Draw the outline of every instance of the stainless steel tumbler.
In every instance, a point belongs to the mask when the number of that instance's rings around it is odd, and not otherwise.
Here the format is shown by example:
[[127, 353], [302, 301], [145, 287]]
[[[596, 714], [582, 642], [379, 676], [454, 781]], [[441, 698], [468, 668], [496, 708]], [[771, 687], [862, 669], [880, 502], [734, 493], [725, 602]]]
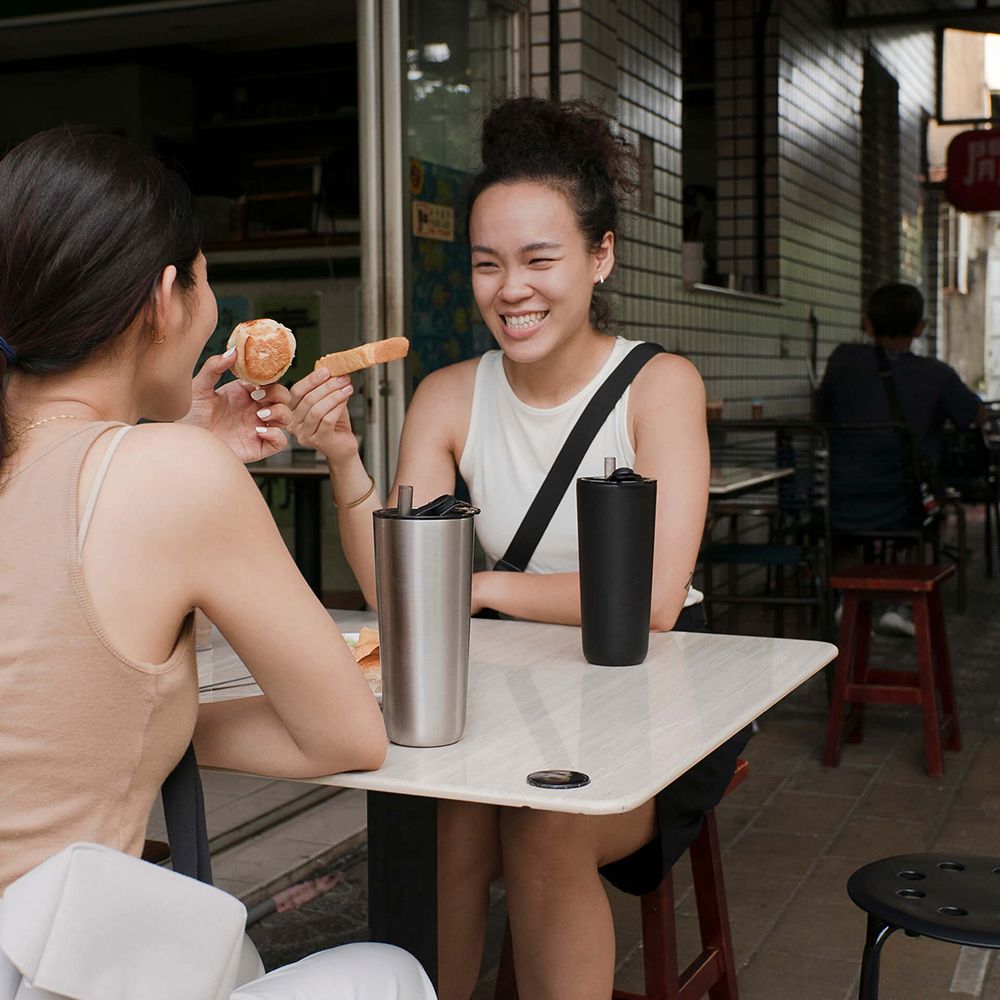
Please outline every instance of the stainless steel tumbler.
[[626, 468], [615, 469], [614, 459], [606, 459], [606, 477], [579, 478], [577, 483], [578, 537], [579, 546], [582, 640], [584, 656], [592, 664], [618, 666], [642, 663], [647, 654], [650, 618], [656, 494], [656, 481], [644, 478]]
[[396, 744], [417, 747], [443, 746], [459, 741], [466, 723], [474, 521], [478, 509], [447, 495], [413, 510], [408, 501], [410, 494], [401, 489], [400, 507], [374, 511], [375, 560], [383, 689], [383, 712], [387, 735]]

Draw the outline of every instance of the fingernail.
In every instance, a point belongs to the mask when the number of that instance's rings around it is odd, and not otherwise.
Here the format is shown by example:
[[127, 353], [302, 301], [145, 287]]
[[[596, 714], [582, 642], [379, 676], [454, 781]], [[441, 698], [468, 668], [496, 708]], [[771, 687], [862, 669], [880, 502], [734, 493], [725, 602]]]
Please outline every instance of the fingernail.
[[320, 381], [321, 381], [331, 378], [331, 372], [325, 368], [321, 368], [317, 370], [318, 376]]
[[250, 396], [253, 400], [258, 401], [262, 399], [266, 396], [266, 390], [262, 388], [258, 388], [250, 393]]
[[228, 358], [232, 356], [237, 352], [235, 347], [226, 351], [222, 356], [224, 358]]
[[268, 408], [263, 408], [265, 409], [258, 410], [256, 415], [263, 420], [267, 420], [271, 415], [272, 411]]
[[347, 375], [342, 375], [337, 377], [337, 383], [340, 388], [344, 387], [351, 384], [351, 378]]
[[263, 435], [268, 432], [269, 428], [261, 426], [259, 426], [254, 429], [258, 434]]

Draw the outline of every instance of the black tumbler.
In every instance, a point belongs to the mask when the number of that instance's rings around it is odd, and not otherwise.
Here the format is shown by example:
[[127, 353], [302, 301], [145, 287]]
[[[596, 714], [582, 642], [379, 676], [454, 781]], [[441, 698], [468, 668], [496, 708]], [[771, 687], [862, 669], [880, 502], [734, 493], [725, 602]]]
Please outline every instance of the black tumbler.
[[591, 664], [614, 666], [633, 665], [643, 662], [648, 651], [655, 519], [656, 481], [641, 477], [628, 468], [618, 468], [604, 478], [590, 477], [577, 479], [577, 501], [583, 653]]

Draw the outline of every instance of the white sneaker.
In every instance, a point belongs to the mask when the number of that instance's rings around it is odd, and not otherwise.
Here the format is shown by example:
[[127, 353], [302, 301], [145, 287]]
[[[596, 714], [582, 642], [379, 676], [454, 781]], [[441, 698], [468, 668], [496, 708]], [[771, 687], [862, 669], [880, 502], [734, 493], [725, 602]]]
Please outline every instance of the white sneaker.
[[909, 607], [905, 605], [899, 605], [888, 608], [879, 618], [878, 627], [880, 632], [906, 637], [915, 637], [915, 627], [912, 620], [912, 613]]

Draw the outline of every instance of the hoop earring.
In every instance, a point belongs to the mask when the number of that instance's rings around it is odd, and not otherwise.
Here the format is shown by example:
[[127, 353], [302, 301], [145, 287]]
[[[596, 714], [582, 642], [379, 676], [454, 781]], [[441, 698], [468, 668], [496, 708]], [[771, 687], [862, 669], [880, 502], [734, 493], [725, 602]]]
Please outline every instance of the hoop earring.
[[164, 336], [159, 339], [152, 338], [152, 344], [161, 344], [166, 341], [166, 337]]

